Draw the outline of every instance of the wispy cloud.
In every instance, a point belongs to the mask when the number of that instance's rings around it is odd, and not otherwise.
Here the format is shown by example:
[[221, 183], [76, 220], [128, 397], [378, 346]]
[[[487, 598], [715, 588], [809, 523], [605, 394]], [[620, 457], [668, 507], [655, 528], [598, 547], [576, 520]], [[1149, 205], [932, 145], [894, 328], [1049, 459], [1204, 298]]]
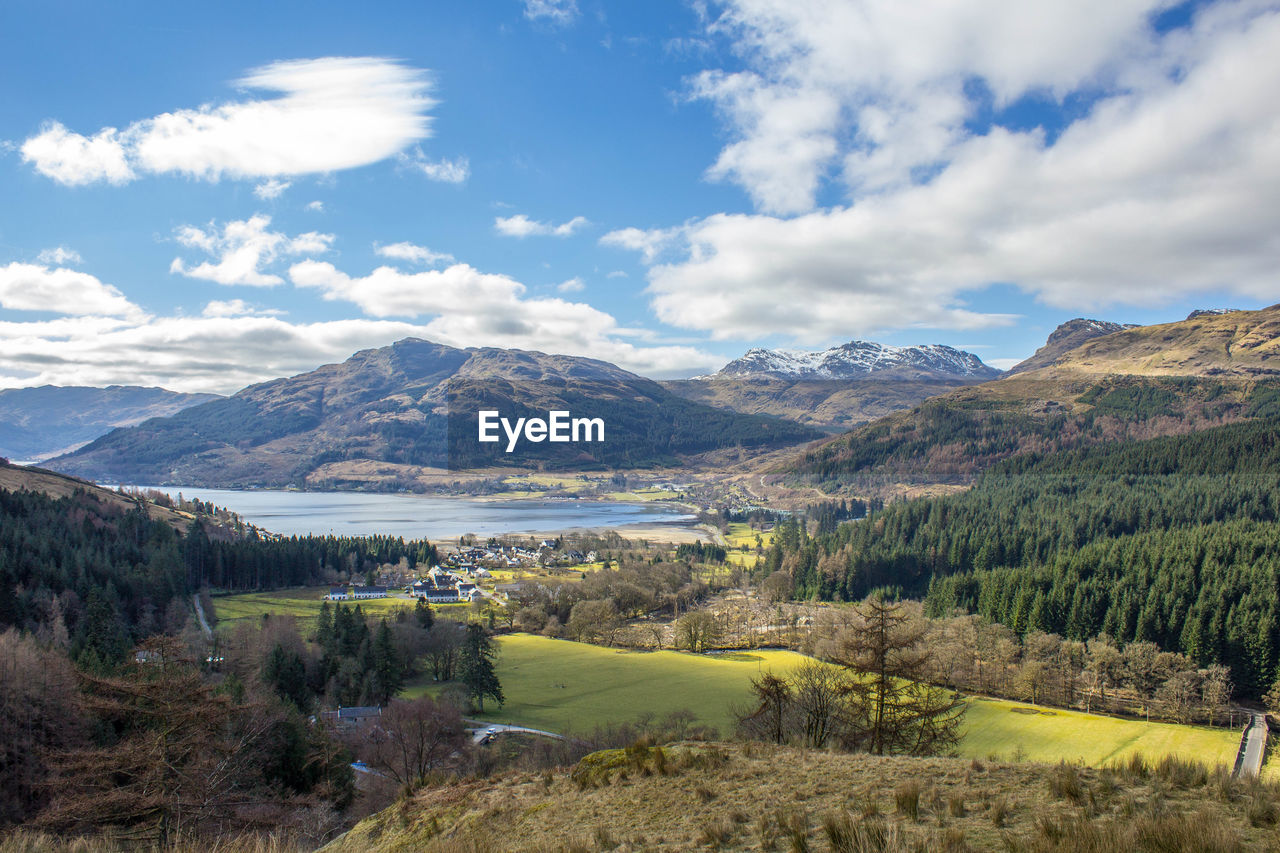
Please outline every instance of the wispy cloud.
[[428, 84], [423, 72], [386, 59], [367, 57], [334, 57], [277, 62], [251, 71], [235, 84], [242, 88], [283, 93], [279, 98], [233, 102], [177, 111], [134, 122], [122, 131], [110, 126], [88, 136], [69, 130], [55, 120], [21, 144], [23, 160], [54, 181], [70, 186], [101, 182], [123, 184], [143, 174], [179, 174], [201, 179], [238, 178], [272, 178], [349, 169], [386, 159], [430, 135]]
[[453, 255], [446, 253], [434, 251], [426, 247], [406, 242], [399, 242], [386, 245], [374, 244], [374, 250], [376, 254], [382, 257], [419, 264], [430, 265], [445, 263], [452, 263], [455, 259]]
[[459, 184], [464, 182], [470, 177], [470, 167], [468, 158], [462, 157], [451, 160], [447, 159], [431, 160], [419, 149], [415, 149], [413, 153], [398, 155], [401, 165], [423, 175], [430, 180], [445, 183]]
[[180, 258], [175, 258], [170, 267], [170, 272], [223, 284], [268, 287], [284, 282], [280, 276], [264, 271], [265, 267], [284, 255], [317, 254], [327, 252], [335, 236], [316, 232], [308, 232], [292, 237], [268, 230], [271, 218], [259, 213], [247, 220], [227, 222], [220, 230], [213, 222], [205, 229], [187, 225], [178, 229], [174, 238], [183, 246], [201, 250], [217, 259], [190, 267]]
[[524, 16], [531, 21], [544, 22], [557, 26], [565, 26], [573, 22], [579, 14], [576, 0], [522, 0], [524, 7]]
[[544, 236], [567, 237], [589, 224], [588, 220], [580, 215], [558, 225], [532, 220], [526, 214], [518, 214], [510, 217], [495, 217], [494, 226], [498, 233], [508, 236], [520, 238], [531, 236]]
[[81, 255], [76, 251], [64, 246], [59, 246], [54, 248], [42, 250], [36, 258], [40, 263], [58, 266], [70, 264], [78, 265], [83, 263]]

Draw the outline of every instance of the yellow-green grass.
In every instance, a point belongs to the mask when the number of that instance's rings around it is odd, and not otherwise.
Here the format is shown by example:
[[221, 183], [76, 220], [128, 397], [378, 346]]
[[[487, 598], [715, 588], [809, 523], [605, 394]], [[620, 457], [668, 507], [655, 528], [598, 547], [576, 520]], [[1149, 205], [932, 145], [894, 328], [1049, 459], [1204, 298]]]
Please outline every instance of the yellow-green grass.
[[[485, 719], [561, 732], [585, 732], [605, 723], [633, 721], [644, 712], [659, 715], [687, 707], [703, 724], [715, 726], [724, 737], [733, 734], [733, 707], [749, 701], [749, 679], [765, 671], [786, 672], [808, 659], [795, 652], [766, 650], [728, 655], [694, 655], [677, 652], [632, 652], [522, 634], [501, 637], [498, 674], [508, 701], [502, 709], [487, 708]], [[1239, 742], [1239, 731], [1112, 718], [991, 699], [973, 699], [968, 704], [959, 751], [962, 756], [1056, 762], [1062, 760], [1100, 766], [1140, 753], [1151, 760], [1171, 754], [1211, 765], [1233, 763]], [[409, 689], [410, 696], [428, 692], [425, 684]]]
[[[750, 678], [766, 671], [787, 672], [807, 658], [788, 651], [762, 651], [724, 655], [695, 655], [671, 651], [633, 652], [524, 634], [502, 636], [498, 675], [508, 702], [500, 710], [486, 705], [485, 719], [560, 732], [586, 732], [609, 722], [629, 722], [646, 712], [660, 716], [674, 710], [690, 709], [702, 724], [714, 726], [724, 735], [732, 734], [733, 718], [730, 704], [747, 702]], [[410, 696], [427, 692], [427, 686], [421, 685], [409, 689]]]
[[[218, 596], [213, 599], [215, 612], [221, 628], [243, 619], [259, 619], [265, 614], [294, 616], [303, 626], [310, 627], [318, 614], [328, 587], [301, 587], [281, 590]], [[402, 608], [412, 609], [416, 603], [408, 597], [389, 597], [384, 599], [367, 599], [330, 602], [330, 606], [340, 603], [350, 606], [358, 604], [366, 614], [390, 616]], [[467, 612], [469, 605], [464, 603], [453, 605], [431, 605], [436, 612], [460, 617]]]
[[1059, 709], [1042, 708], [1003, 700], [975, 699], [969, 702], [965, 717], [965, 734], [958, 748], [961, 756], [983, 758], [994, 754], [1005, 760], [1020, 756], [1032, 761], [1054, 762], [1064, 760], [1095, 766], [1103, 766], [1140, 754], [1151, 759], [1172, 755], [1193, 759], [1209, 766], [1233, 764], [1240, 741], [1240, 730], [1181, 725], [1116, 718]]
[[759, 535], [762, 541], [762, 546], [766, 548], [770, 547], [773, 541], [774, 535], [773, 531], [761, 532], [754, 529], [747, 523], [730, 523], [725, 537], [729, 546], [736, 549], [744, 545], [754, 549], [756, 536]]

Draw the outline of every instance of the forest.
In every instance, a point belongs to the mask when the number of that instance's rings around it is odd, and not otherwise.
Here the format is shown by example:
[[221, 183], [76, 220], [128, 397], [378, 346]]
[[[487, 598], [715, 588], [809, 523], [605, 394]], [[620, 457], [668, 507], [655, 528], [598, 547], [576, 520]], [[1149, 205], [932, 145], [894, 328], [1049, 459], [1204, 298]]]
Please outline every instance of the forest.
[[1202, 665], [1225, 663], [1242, 693], [1258, 696], [1274, 681], [1280, 642], [1276, 612], [1280, 569], [1280, 422], [1267, 418], [1181, 435], [1044, 454], [1025, 454], [993, 465], [968, 491], [952, 496], [891, 504], [862, 521], [847, 522], [813, 536], [800, 520], [783, 520], [760, 569], [767, 574], [781, 569], [792, 577], [796, 597], [857, 602], [876, 589], [925, 600], [930, 616], [971, 611], [1012, 627], [1019, 635], [1035, 629], [1081, 642], [1104, 634], [1119, 642], [1150, 641]]
[[118, 660], [140, 639], [181, 626], [190, 608], [186, 598], [202, 589], [242, 590], [318, 584], [377, 566], [405, 561], [410, 565], [436, 562], [436, 547], [425, 541], [406, 542], [398, 537], [275, 537], [248, 527], [236, 537], [216, 528], [212, 536], [199, 518], [181, 536], [170, 524], [150, 518], [141, 507], [125, 511], [106, 505], [88, 490], [58, 500], [39, 493], [0, 491], [0, 630], [10, 627], [55, 639], [65, 638], [73, 659], [83, 666]]

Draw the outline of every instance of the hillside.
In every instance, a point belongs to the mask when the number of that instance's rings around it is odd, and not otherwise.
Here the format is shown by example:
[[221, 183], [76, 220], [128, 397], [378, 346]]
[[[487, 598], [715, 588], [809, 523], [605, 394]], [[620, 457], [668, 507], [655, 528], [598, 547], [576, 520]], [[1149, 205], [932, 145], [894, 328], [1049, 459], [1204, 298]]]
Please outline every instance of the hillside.
[[157, 388], [130, 386], [110, 386], [106, 388], [41, 386], [37, 387], [0, 390], [0, 456], [19, 462], [34, 462], [68, 452], [118, 427], [135, 425], [151, 418], [168, 416], [195, 405], [219, 398], [212, 394], [184, 394]]
[[842, 431], [893, 413], [909, 409], [930, 398], [981, 380], [957, 378], [920, 379], [877, 375], [869, 378], [841, 380], [798, 380], [763, 377], [732, 378], [716, 376], [700, 379], [666, 381], [661, 384], [677, 396], [718, 408], [749, 414], [772, 415], [828, 431]]
[[[512, 468], [630, 468], [675, 462], [683, 455], [736, 446], [762, 447], [801, 443], [819, 435], [807, 427], [776, 419], [725, 412], [677, 397], [654, 382], [598, 360], [503, 349], [459, 349], [408, 338], [388, 347], [359, 352], [340, 364], [327, 365], [301, 375], [251, 386], [232, 396], [109, 434], [76, 452], [49, 462], [50, 466], [78, 476], [120, 482], [221, 487], [304, 485], [331, 482], [340, 475], [356, 486], [361, 477], [351, 472], [362, 462], [377, 462], [385, 483], [387, 469], [406, 472], [394, 486], [412, 486], [414, 469], [459, 470], [500, 466]], [[477, 411], [496, 408], [506, 418], [546, 417], [549, 410], [567, 410], [575, 416], [602, 418], [607, 426], [606, 441], [598, 443], [523, 443], [517, 453], [505, 453], [503, 443], [482, 444], [477, 441]]]
[[1129, 328], [1089, 340], [1066, 352], [1046, 366], [1056, 372], [1094, 375], [1118, 373], [1147, 376], [1251, 377], [1280, 376], [1280, 305], [1255, 311], [1196, 312], [1181, 322]]
[[1045, 344], [1030, 357], [1016, 365], [1008, 371], [1009, 375], [1026, 372], [1051, 365], [1066, 353], [1079, 347], [1092, 339], [1124, 330], [1133, 326], [1093, 319], [1077, 318], [1061, 324], [1050, 334]]
[[895, 414], [807, 450], [774, 471], [786, 481], [836, 491], [895, 493], [903, 489], [929, 484], [966, 485], [980, 472], [998, 460], [1025, 453], [1044, 453], [1107, 442], [1185, 433], [1274, 413], [1280, 393], [1280, 370], [1268, 363], [1280, 342], [1280, 306], [1260, 310], [1196, 315], [1176, 323], [1125, 329], [1087, 338], [1074, 349], [1056, 352], [1050, 364], [982, 384], [959, 389], [928, 401], [909, 412]]
[[153, 520], [166, 522], [176, 530], [185, 532], [195, 517], [152, 502], [121, 494], [86, 481], [49, 470], [0, 462], [0, 490], [14, 492], [26, 491], [45, 495], [51, 498], [69, 498], [82, 493], [86, 499], [114, 513], [121, 513], [142, 507]]
[[490, 779], [466, 779], [429, 786], [364, 821], [324, 849], [336, 853], [403, 850], [443, 851], [740, 850], [1033, 850], [1037, 851], [1230, 850], [1274, 850], [1277, 794], [1273, 789], [1231, 780], [1229, 774], [1168, 761], [1150, 768], [1141, 761], [1111, 770], [938, 758], [886, 757], [800, 750], [763, 744], [682, 743], [658, 749], [607, 750], [586, 756], [573, 770], [537, 774], [513, 772]]

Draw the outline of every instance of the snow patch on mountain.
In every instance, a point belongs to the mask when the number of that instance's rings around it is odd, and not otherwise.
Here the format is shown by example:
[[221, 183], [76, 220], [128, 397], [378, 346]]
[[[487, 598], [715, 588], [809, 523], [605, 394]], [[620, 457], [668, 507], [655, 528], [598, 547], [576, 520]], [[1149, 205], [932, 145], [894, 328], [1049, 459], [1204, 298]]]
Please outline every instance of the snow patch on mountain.
[[864, 341], [853, 341], [842, 345], [818, 352], [795, 350], [753, 348], [711, 376], [698, 378], [741, 378], [757, 376], [788, 379], [831, 380], [859, 379], [887, 371], [924, 373], [945, 376], [983, 378], [995, 377], [1001, 372], [990, 367], [973, 354], [943, 345], [927, 345], [900, 347]]

